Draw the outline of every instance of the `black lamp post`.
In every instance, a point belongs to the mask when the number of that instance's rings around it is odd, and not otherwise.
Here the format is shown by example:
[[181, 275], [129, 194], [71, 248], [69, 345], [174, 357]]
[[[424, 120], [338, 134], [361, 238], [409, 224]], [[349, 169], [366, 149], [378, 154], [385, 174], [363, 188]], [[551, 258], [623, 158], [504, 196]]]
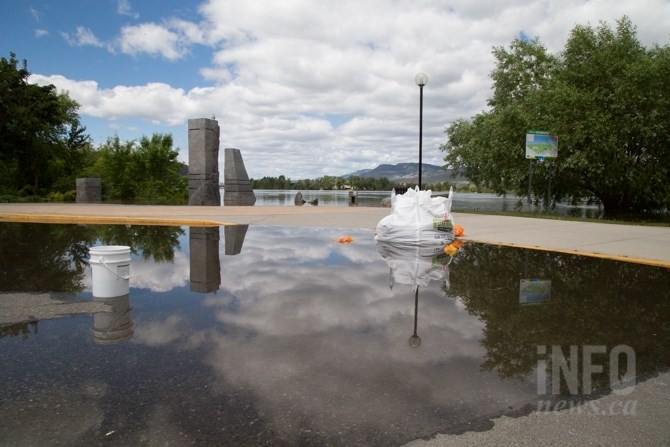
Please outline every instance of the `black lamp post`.
[[423, 108], [423, 87], [428, 83], [428, 76], [424, 73], [418, 73], [415, 78], [415, 83], [419, 86], [420, 90], [420, 111], [419, 134], [419, 162], [418, 185], [420, 191], [422, 188], [422, 130]]

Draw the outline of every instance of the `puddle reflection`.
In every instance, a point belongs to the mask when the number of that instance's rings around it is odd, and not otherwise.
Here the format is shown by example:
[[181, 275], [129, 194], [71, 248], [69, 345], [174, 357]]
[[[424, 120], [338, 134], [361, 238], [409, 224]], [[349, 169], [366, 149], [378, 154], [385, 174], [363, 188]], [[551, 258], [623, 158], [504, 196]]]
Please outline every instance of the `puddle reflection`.
[[219, 226], [215, 227], [191, 227], [189, 233], [190, 269], [190, 290], [196, 292], [214, 292], [218, 290], [221, 284], [219, 247], [220, 231]]
[[389, 287], [392, 289], [396, 283], [407, 284], [414, 288], [414, 314], [413, 331], [408, 341], [410, 347], [417, 348], [421, 345], [421, 338], [418, 334], [419, 290], [420, 286], [427, 286], [432, 281], [439, 281], [445, 291], [449, 289], [449, 265], [453, 260], [453, 256], [445, 253], [443, 244], [435, 247], [421, 247], [410, 244], [398, 244], [381, 241], [376, 241], [376, 248], [379, 255], [388, 265], [390, 269], [389, 276]]
[[[375, 244], [371, 230], [347, 231], [355, 241], [344, 245], [335, 243], [342, 230], [274, 227], [154, 228], [0, 224], [0, 307], [9, 297], [40, 295], [90, 306], [107, 306], [104, 313], [82, 308], [78, 316], [54, 319], [31, 312], [33, 320], [0, 320], [0, 431], [0, 438], [18, 445], [58, 443], [83, 446], [105, 442], [118, 445], [141, 444], [149, 439], [160, 443], [260, 445], [395, 445], [437, 433], [490, 427], [489, 417], [520, 410], [538, 400], [537, 368], [548, 356], [539, 354], [538, 347], [600, 345], [611, 347], [626, 344], [635, 350], [637, 372], [641, 377], [667, 368], [670, 357], [670, 271], [661, 268], [469, 243], [453, 257], [435, 253], [419, 256]], [[84, 248], [101, 243], [133, 246], [131, 294], [104, 304], [92, 298]], [[608, 367], [593, 377], [594, 390], [608, 390]], [[51, 243], [33, 252], [25, 249], [38, 241]]]
[[131, 339], [134, 332], [133, 328], [132, 311], [129, 294], [123, 296], [102, 298], [93, 297], [93, 301], [102, 303], [111, 308], [111, 310], [103, 312], [95, 312], [93, 318], [93, 339], [95, 343], [102, 344], [111, 344], [120, 343]]

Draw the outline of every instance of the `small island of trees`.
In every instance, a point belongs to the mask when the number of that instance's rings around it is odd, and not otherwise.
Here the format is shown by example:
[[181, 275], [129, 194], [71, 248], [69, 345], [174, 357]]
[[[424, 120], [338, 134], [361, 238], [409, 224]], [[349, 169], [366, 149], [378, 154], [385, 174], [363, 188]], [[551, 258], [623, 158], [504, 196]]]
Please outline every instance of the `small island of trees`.
[[[402, 190], [415, 185], [410, 185], [404, 182], [394, 182], [385, 177], [378, 178], [370, 177], [347, 176], [345, 177], [325, 176], [314, 179], [302, 179], [294, 181], [282, 175], [278, 177], [264, 177], [260, 179], [252, 179], [252, 188], [257, 189], [284, 190], [342, 190], [349, 189], [373, 191], [390, 191], [393, 189]], [[449, 182], [441, 182], [421, 185], [425, 189], [430, 189], [434, 191], [447, 191], [452, 184]]]

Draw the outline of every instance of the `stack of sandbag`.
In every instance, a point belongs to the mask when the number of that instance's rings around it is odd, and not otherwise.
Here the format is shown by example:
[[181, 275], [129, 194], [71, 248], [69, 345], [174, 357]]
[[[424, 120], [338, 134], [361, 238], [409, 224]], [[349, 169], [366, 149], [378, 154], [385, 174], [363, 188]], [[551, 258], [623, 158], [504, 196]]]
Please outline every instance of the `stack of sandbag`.
[[444, 246], [454, 240], [454, 222], [451, 213], [451, 207], [453, 196], [453, 189], [450, 189], [448, 198], [442, 197], [431, 197], [431, 190], [422, 191], [417, 187], [401, 195], [392, 194], [392, 213], [380, 220], [377, 226], [375, 239], [386, 244], [416, 247], [418, 256], [429, 256], [443, 251]]

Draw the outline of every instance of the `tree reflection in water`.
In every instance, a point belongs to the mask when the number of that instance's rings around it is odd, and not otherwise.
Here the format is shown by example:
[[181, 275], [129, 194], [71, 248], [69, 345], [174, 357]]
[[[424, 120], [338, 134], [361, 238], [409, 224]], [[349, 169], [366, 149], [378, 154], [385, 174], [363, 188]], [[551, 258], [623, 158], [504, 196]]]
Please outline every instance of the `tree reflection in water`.
[[25, 292], [43, 292], [47, 291], [74, 294], [80, 292], [83, 288], [82, 280], [87, 263], [88, 247], [96, 239], [93, 227], [85, 226], [32, 224], [22, 223], [0, 223], [0, 292], [20, 291]]
[[185, 234], [185, 230], [181, 227], [171, 226], [120, 225], [103, 225], [95, 227], [96, 235], [101, 242], [101, 245], [122, 245], [131, 247], [132, 252], [141, 256], [146, 260], [152, 259], [156, 262], [173, 262], [175, 249], [179, 247], [179, 237]]
[[[184, 234], [184, 228], [171, 226], [90, 225], [65, 225], [22, 223], [0, 223], [0, 293], [41, 293], [46, 292], [66, 297], [75, 295], [83, 291], [85, 271], [88, 264], [88, 248], [94, 245], [123, 245], [131, 247], [132, 252], [154, 262], [173, 262], [175, 249], [179, 247], [179, 237]], [[10, 336], [20, 336], [25, 339], [37, 333], [37, 321], [0, 326], [0, 338]]]
[[[495, 370], [502, 377], [522, 377], [532, 372], [540, 360], [546, 360], [550, 369], [551, 346], [561, 346], [563, 352], [568, 353], [571, 346], [578, 346], [580, 362], [582, 349], [587, 345], [607, 346], [607, 353], [593, 355], [593, 364], [603, 365], [603, 373], [594, 376], [594, 389], [605, 390], [609, 385], [609, 350], [618, 345], [630, 345], [635, 352], [637, 376], [650, 375], [670, 365], [670, 272], [663, 268], [572, 255], [481, 244], [468, 244], [451, 265], [451, 288], [444, 291], [446, 296], [462, 300], [469, 313], [480, 318], [485, 324], [482, 343], [486, 351], [482, 369]], [[532, 306], [519, 305], [520, 280], [528, 278], [538, 278], [551, 281], [551, 299]], [[547, 346], [546, 355], [538, 355], [538, 346]], [[626, 362], [621, 361], [619, 375], [625, 373]]]

